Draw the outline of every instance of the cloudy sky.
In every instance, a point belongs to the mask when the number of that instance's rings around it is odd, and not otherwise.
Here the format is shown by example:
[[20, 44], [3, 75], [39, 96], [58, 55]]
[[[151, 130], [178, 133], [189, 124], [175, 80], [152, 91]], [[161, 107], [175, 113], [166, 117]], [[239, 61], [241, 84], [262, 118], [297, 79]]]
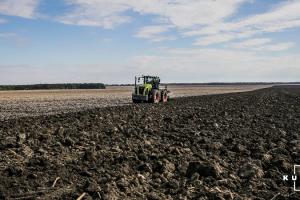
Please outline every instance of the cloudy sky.
[[0, 0], [0, 84], [60, 83], [65, 82], [94, 82], [117, 83], [132, 83], [134, 75], [143, 74], [153, 74], [161, 76], [164, 82], [220, 82], [263, 81], [300, 81], [300, 0]]

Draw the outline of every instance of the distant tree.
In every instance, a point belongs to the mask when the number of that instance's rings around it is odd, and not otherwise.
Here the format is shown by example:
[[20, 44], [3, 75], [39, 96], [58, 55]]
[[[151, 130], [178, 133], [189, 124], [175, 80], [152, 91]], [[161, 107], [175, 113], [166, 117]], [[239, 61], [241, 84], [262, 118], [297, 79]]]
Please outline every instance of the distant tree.
[[105, 85], [102, 83], [66, 83], [62, 84], [43, 84], [25, 85], [0, 85], [0, 90], [40, 90], [59, 89], [105, 89]]

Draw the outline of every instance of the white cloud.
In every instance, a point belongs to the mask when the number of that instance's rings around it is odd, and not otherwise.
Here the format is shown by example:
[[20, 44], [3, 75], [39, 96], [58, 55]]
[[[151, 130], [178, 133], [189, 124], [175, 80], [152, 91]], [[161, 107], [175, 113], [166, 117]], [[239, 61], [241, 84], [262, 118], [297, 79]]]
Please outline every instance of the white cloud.
[[112, 28], [119, 24], [125, 23], [130, 21], [130, 17], [125, 13], [129, 11], [133, 11], [143, 15], [148, 14], [156, 16], [164, 21], [168, 21], [170, 25], [173, 25], [180, 29], [192, 27], [196, 25], [205, 25], [221, 21], [225, 18], [232, 15], [236, 10], [239, 5], [248, 0], [217, 0], [219, 1], [205, 0], [200, 1], [192, 0], [149, 0], [145, 1], [137, 0], [113, 0], [115, 1], [107, 0], [64, 0], [70, 5], [75, 7], [72, 11], [59, 18], [59, 21], [70, 24], [93, 26], [99, 26], [105, 28]]
[[155, 0], [149, 1], [131, 0], [127, 1], [133, 10], [142, 14], [151, 14], [160, 16], [167, 19], [171, 25], [173, 25], [180, 29], [184, 28], [188, 28], [192, 27], [196, 25], [205, 25], [221, 21], [230, 16], [235, 12], [240, 4], [248, 0], [216, 0], [218, 1], [206, 0], [199, 1], [193, 0]]
[[[261, 81], [298, 81], [300, 76], [300, 54], [280, 55], [264, 55], [258, 52], [240, 50], [231, 50], [208, 48], [200, 48], [159, 48], [155, 54], [143, 54], [133, 57], [121, 64], [100, 62], [96, 64], [86, 65], [73, 64], [67, 65], [36, 65], [0, 65], [0, 83], [5, 84], [41, 83], [86, 82], [125, 83], [132, 83], [134, 75], [143, 74], [156, 74], [160, 76], [164, 82], [221, 82], [226, 81], [230, 82]], [[35, 74], [34, 78], [31, 74]]]
[[153, 42], [158, 42], [166, 40], [174, 40], [177, 38], [173, 36], [166, 36], [161, 34], [168, 32], [171, 27], [171, 26], [158, 25], [156, 26], [147, 26], [143, 27], [136, 33], [135, 37], [139, 38], [148, 39], [152, 41]]
[[[236, 21], [228, 18], [235, 14], [241, 4], [253, 1], [249, 0], [153, 0], [88, 0], [64, 0], [69, 7], [65, 13], [55, 19], [63, 23], [86, 26], [96, 26], [108, 29], [112, 29], [121, 24], [127, 23], [133, 20], [130, 12], [134, 12], [142, 15], [149, 15], [157, 25], [142, 28], [135, 36], [139, 38], [143, 38], [148, 39], [154, 42], [166, 40], [175, 40], [174, 36], [161, 35], [172, 27], [172, 28], [179, 31], [183, 37], [190, 37], [194, 36], [198, 37], [193, 44], [203, 46], [233, 41], [237, 39], [243, 39], [250, 38], [258, 34], [282, 31], [291, 28], [300, 27], [300, 0], [291, 0], [278, 4], [268, 11], [264, 13], [258, 14]], [[37, 17], [37, 8], [40, 0], [0, 0], [0, 14], [32, 18]], [[5, 20], [0, 19], [0, 23], [5, 23]]]
[[[295, 20], [299, 20], [300, 18], [300, 12], [299, 14], [300, 6], [300, 1], [298, 0], [289, 0], [291, 1], [287, 1], [283, 4], [280, 4], [274, 9], [266, 13], [261, 14], [250, 17], [239, 22], [234, 25], [234, 26], [238, 27], [242, 27], [253, 26], [255, 27], [264, 29], [264, 27], [275, 27], [283, 24], [292, 22]], [[297, 24], [293, 24], [296, 26], [299, 26], [298, 22]]]
[[233, 34], [215, 34], [217, 35], [212, 35], [205, 37], [200, 38], [196, 40], [195, 45], [205, 46], [215, 44], [221, 43], [233, 40], [233, 39], [237, 38], [237, 36]]
[[39, 0], [1, 0], [0, 3], [0, 14], [14, 16], [22, 17], [27, 18], [35, 18], [36, 16], [36, 9], [39, 3]]
[[[183, 32], [183, 35], [187, 37], [192, 36], [201, 36], [195, 43], [197, 45], [208, 45], [218, 43], [217, 40], [221, 42], [227, 42], [238, 39], [250, 37], [259, 34], [273, 32], [279, 32], [287, 29], [292, 28], [300, 27], [300, 0], [292, 0], [282, 4], [278, 5], [272, 10], [262, 14], [258, 14], [236, 22], [227, 22], [217, 23], [200, 28], [187, 31]], [[212, 41], [216, 37], [216, 42]]]
[[168, 49], [162, 49], [155, 55], [151, 55], [137, 56], [130, 61], [130, 66], [136, 66], [136, 71], [140, 73], [158, 74], [168, 81], [199, 82], [226, 81], [297, 81], [300, 74], [300, 54], [265, 56], [259, 52], [255, 52], [239, 50], [228, 50], [208, 48], [196, 48]]
[[[204, 28], [197, 31], [194, 31], [192, 35], [196, 35], [197, 34], [201, 35], [206, 34], [213, 34], [230, 31], [238, 31], [242, 32], [251, 30], [255, 30], [258, 32], [271, 32], [280, 31], [286, 29], [300, 26], [300, 1], [296, 0], [288, 1], [284, 4], [281, 4], [274, 9], [268, 12], [262, 14], [258, 14], [241, 20], [237, 22], [217, 24], [211, 25], [213, 26], [208, 26]], [[191, 33], [187, 33], [187, 35], [191, 35]]]
[[[258, 51], [246, 51], [242, 49], [226, 49], [204, 48], [195, 47], [193, 48], [162, 48], [156, 49], [156, 54], [146, 54], [140, 53], [140, 55], [130, 58], [121, 63], [112, 61], [109, 63], [103, 61], [95, 64], [69, 64], [41, 66], [27, 65], [0, 65], [0, 83], [5, 84], [39, 83], [76, 82], [94, 82], [117, 83], [132, 83], [134, 75], [141, 74], [156, 74], [162, 77], [165, 82], [221, 82], [226, 81], [230, 82], [241, 81], [298, 81], [300, 74], [300, 53], [286, 55], [284, 54], [271, 54], [265, 55]], [[35, 74], [34, 78], [31, 74]]]
[[237, 49], [241, 49], [255, 51], [282, 51], [287, 50], [291, 48], [296, 44], [292, 42], [273, 43], [272, 44], [272, 40], [269, 38], [256, 38], [254, 39], [250, 39], [242, 42], [230, 44], [229, 47], [231, 47]]
[[194, 43], [194, 45], [205, 46], [222, 43], [228, 42], [233, 40], [242, 39], [248, 38], [256, 34], [252, 31], [246, 31], [244, 32], [232, 32], [216, 34], [209, 35], [198, 38]]
[[261, 32], [279, 32], [284, 30], [287, 29], [293, 28], [300, 27], [300, 18], [299, 20], [295, 20], [285, 21], [280, 23], [276, 23], [272, 24], [273, 23], [267, 24], [263, 27], [261, 28]]
[[235, 48], [246, 48], [259, 46], [264, 45], [271, 42], [272, 40], [269, 38], [257, 38], [248, 40], [238, 43], [236, 43], [232, 45], [231, 46]]
[[172, 41], [178, 39], [174, 36], [157, 36], [153, 38], [152, 37], [151, 41], [154, 42], [169, 41]]
[[102, 27], [106, 29], [111, 29], [115, 26], [120, 24], [125, 23], [130, 21], [130, 17], [122, 14], [122, 13], [130, 8], [127, 5], [123, 4], [118, 0], [114, 1], [106, 0], [65, 0], [68, 4], [75, 8], [70, 12], [65, 14], [65, 15], [58, 18], [59, 21], [66, 24], [71, 24], [89, 26], [98, 26]]
[[64, 0], [74, 9], [57, 19], [63, 23], [90, 26], [98, 26], [104, 28], [111, 29], [120, 24], [127, 23], [132, 20], [129, 12], [135, 12], [141, 15], [148, 15], [155, 19], [156, 25], [141, 28], [135, 36], [139, 38], [144, 38], [153, 41], [173, 40], [176, 38], [169, 36], [162, 36], [160, 34], [168, 31], [169, 27], [176, 29], [185, 37], [198, 36], [194, 44], [204, 46], [215, 44], [229, 42], [238, 39], [244, 39], [253, 37], [255, 35], [268, 32], [276, 32], [300, 26], [300, 0], [292, 0], [279, 4], [271, 10], [261, 14], [257, 14], [237, 21], [226, 22], [226, 20], [236, 12], [241, 4], [247, 2], [254, 2], [247, 0], [204, 0], [200, 1], [194, 0], [153, 0], [149, 1], [133, 0]]
[[146, 38], [148, 39], [153, 37], [154, 36], [168, 31], [170, 27], [166, 26], [146, 26], [139, 30], [139, 31], [136, 35], [136, 37], [142, 38]]
[[[279, 6], [275, 9], [266, 13], [253, 16], [235, 23], [223, 23], [226, 17], [233, 15], [237, 11], [238, 7], [241, 3], [247, 2], [247, 0], [221, 0], [217, 1], [207, 0], [198, 1], [192, 0], [154, 0], [150, 1], [130, 0], [117, 0], [113, 1], [107, 0], [64, 0], [70, 5], [75, 6], [74, 10], [63, 17], [61, 19], [75, 24], [97, 26], [105, 26], [103, 21], [107, 21], [111, 24], [110, 26], [128, 22], [129, 16], [124, 12], [132, 10], [141, 14], [147, 14], [156, 15], [161, 19], [165, 19], [160, 21], [168, 22], [178, 28], [192, 28], [197, 25], [208, 25], [198, 31], [194, 30], [186, 33], [186, 35], [211, 34], [218, 33], [223, 30], [230, 30], [247, 26], [256, 26], [265, 25], [269, 28], [280, 26], [284, 28], [289, 27], [298, 26], [299, 12], [299, 8], [300, 2], [295, 0]], [[283, 24], [280, 22], [288, 22], [288, 24]], [[274, 24], [275, 20], [278, 22]]]
[[295, 44], [292, 42], [287, 42], [283, 43], [279, 43], [271, 44], [263, 46], [259, 46], [252, 49], [254, 50], [261, 51], [282, 51], [287, 50], [293, 47], [294, 47]]

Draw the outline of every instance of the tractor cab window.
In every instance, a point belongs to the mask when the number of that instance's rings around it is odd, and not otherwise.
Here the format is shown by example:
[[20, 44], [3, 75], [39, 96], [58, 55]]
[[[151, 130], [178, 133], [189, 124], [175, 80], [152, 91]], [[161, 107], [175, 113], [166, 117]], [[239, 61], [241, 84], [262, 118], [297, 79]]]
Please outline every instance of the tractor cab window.
[[148, 77], [145, 79], [145, 83], [148, 84], [153, 84], [154, 82], [154, 78], [150, 77]]
[[139, 77], [137, 80], [137, 84], [139, 85], [143, 85], [144, 83], [145, 82], [143, 77]]
[[151, 84], [154, 90], [155, 89], [159, 89], [160, 79], [156, 77], [142, 76], [144, 77], [139, 77], [137, 80], [137, 84], [140, 85], [147, 84]]
[[155, 89], [159, 89], [159, 85], [160, 81], [159, 78], [155, 77], [147, 77], [145, 80], [145, 81], [147, 84], [151, 84], [154, 90]]

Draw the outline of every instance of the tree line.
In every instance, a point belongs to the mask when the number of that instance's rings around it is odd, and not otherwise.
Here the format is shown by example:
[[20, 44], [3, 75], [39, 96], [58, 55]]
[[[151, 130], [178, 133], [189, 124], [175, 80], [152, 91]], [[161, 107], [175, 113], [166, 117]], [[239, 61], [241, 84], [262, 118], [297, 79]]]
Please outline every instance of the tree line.
[[66, 83], [62, 84], [43, 84], [25, 85], [0, 85], [0, 90], [38, 90], [57, 89], [105, 89], [105, 85], [102, 83]]

